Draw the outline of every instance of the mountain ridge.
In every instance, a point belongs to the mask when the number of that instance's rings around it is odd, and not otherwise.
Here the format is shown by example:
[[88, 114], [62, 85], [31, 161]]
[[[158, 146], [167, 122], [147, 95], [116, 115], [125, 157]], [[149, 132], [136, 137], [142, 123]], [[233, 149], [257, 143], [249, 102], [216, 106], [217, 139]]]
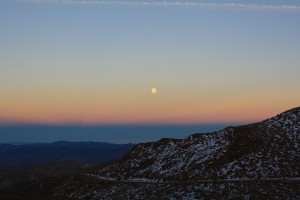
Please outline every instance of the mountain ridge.
[[[203, 134], [195, 134], [183, 139], [162, 139], [156, 142], [146, 143], [137, 145], [126, 154], [121, 162], [115, 166], [119, 169], [114, 173], [114, 166], [110, 166], [98, 173], [104, 176], [121, 180], [142, 178], [151, 179], [178, 180], [221, 179], [254, 178], [286, 178], [300, 176], [300, 154], [298, 149], [300, 138], [299, 134], [300, 130], [300, 106], [289, 110], [269, 119], [252, 124], [233, 127], [228, 127], [222, 130], [211, 133]], [[273, 160], [271, 154], [277, 155]]]
[[300, 199], [300, 107], [287, 111], [268, 119], [252, 124], [226, 128], [222, 130], [204, 134], [194, 134], [182, 139], [172, 139], [164, 138], [156, 142], [142, 143], [135, 146], [120, 160], [89, 173], [53, 179], [46, 179], [18, 185], [2, 192], [5, 198], [15, 199], [20, 194], [20, 199], [24, 199], [24, 193], [29, 191], [28, 196], [40, 197], [49, 196], [55, 199], [156, 199], [260, 199]]

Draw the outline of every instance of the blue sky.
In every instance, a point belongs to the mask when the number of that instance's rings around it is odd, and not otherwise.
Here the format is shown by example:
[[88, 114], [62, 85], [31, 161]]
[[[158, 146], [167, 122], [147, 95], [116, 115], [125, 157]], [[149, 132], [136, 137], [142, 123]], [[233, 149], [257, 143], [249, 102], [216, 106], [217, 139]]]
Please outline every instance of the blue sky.
[[[161, 1], [95, 1], [23, 0], [2, 0], [0, 4], [0, 124], [7, 124], [109, 124], [164, 124], [247, 123], [261, 120], [293, 107], [299, 106], [300, 67], [300, 2], [291, 0], [279, 1], [234, 1], [230, 0], [222, 1]], [[157, 87], [159, 92], [155, 96], [150, 93], [151, 87]]]

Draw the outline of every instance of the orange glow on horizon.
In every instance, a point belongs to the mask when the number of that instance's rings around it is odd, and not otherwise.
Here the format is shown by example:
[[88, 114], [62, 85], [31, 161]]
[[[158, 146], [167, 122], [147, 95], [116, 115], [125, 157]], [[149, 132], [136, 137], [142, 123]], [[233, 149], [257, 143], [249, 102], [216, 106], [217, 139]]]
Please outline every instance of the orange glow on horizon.
[[[277, 91], [266, 93], [262, 91], [258, 94], [254, 95], [250, 92], [242, 95], [231, 97], [231, 95], [207, 98], [205, 94], [196, 94], [192, 97], [182, 91], [172, 90], [165, 90], [159, 95], [154, 97], [149, 91], [123, 91], [119, 90], [113, 91], [109, 90], [95, 94], [87, 93], [79, 93], [75, 91], [60, 90], [62, 91], [49, 92], [35, 91], [26, 93], [6, 92], [0, 102], [0, 124], [14, 123], [37, 124], [133, 124], [192, 124], [225, 123], [238, 123], [257, 122], [273, 116], [291, 108], [299, 106], [297, 101], [293, 102], [282, 96], [277, 95]], [[274, 100], [270, 105], [270, 99]]]
[[233, 110], [231, 106], [225, 107], [216, 106], [211, 108], [202, 107], [197, 110], [191, 106], [189, 107], [174, 109], [167, 108], [163, 110], [148, 108], [141, 108], [137, 110], [132, 110], [124, 108], [121, 111], [120, 109], [107, 106], [105, 110], [103, 107], [94, 110], [86, 109], [86, 111], [78, 110], [73, 110], [69, 108], [61, 109], [57, 107], [53, 107], [46, 109], [37, 108], [34, 110], [17, 108], [8, 110], [2, 110], [0, 117], [0, 123], [44, 124], [81, 124], [86, 125], [101, 124], [105, 125], [106, 124], [192, 124], [227, 123], [236, 123], [257, 122], [274, 116], [290, 108], [281, 108], [279, 107], [275, 109], [264, 107], [258, 107], [254, 109], [250, 107], [242, 109], [237, 108]]

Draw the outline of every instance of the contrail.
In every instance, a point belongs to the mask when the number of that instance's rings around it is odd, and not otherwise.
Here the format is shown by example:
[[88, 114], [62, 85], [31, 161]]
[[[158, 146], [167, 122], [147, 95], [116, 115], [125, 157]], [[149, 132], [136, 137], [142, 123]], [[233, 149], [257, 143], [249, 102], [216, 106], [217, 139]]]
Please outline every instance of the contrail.
[[148, 6], [171, 7], [187, 7], [210, 8], [231, 8], [235, 9], [256, 10], [273, 10], [288, 11], [292, 10], [296, 11], [300, 11], [300, 6], [296, 5], [271, 5], [273, 4], [267, 5], [254, 4], [234, 3], [210, 3], [200, 2], [178, 1], [125, 1], [127, 0], [122, 1], [94, 0], [23, 0], [27, 2], [46, 3], [53, 3], [60, 4], [58, 3], [71, 4], [87, 4], [104, 5], [127, 6]]

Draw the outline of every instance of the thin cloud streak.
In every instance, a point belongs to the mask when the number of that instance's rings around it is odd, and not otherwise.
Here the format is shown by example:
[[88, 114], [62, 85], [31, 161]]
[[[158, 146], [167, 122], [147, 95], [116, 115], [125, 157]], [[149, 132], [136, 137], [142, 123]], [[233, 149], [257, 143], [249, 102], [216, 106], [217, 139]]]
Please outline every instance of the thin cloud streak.
[[58, 3], [69, 4], [88, 4], [101, 5], [106, 6], [104, 5], [121, 6], [146, 6], [169, 7], [184, 7], [207, 8], [230, 8], [234, 9], [255, 10], [268, 10], [289, 11], [300, 11], [300, 6], [296, 5], [271, 5], [273, 4], [267, 5], [254, 4], [232, 3], [210, 3], [200, 2], [176, 1], [172, 2], [168, 1], [125, 1], [127, 0], [121, 1], [117, 1], [97, 0], [25, 0], [26, 2], [45, 3], [53, 3], [60, 4]]

